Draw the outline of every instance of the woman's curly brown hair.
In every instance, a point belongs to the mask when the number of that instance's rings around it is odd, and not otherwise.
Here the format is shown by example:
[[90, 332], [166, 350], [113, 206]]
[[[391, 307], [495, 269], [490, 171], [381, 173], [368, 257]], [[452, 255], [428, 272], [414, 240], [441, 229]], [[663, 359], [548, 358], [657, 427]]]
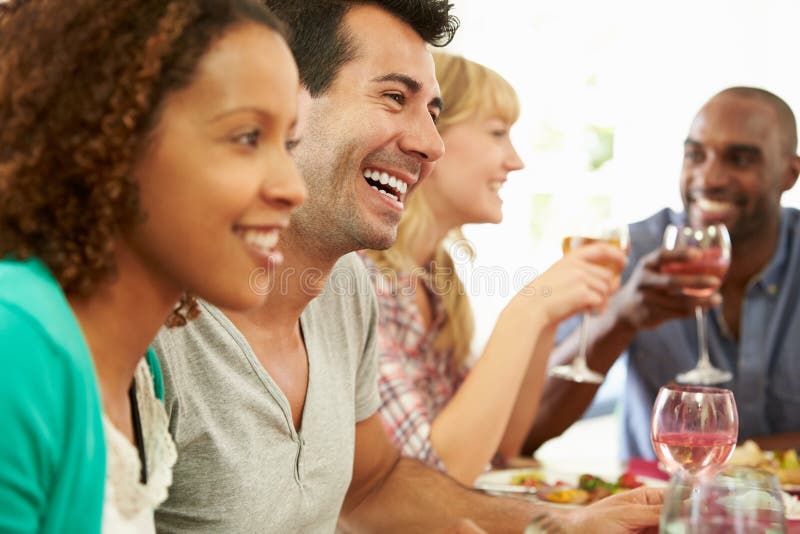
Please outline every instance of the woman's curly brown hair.
[[115, 240], [141, 220], [137, 186], [128, 172], [158, 121], [159, 107], [166, 94], [189, 84], [198, 61], [220, 35], [236, 24], [252, 21], [284, 34], [281, 23], [264, 7], [253, 0], [14, 0], [0, 5], [0, 258], [10, 257], [21, 260], [34, 257], [45, 263], [67, 294], [90, 295], [99, 284], [112, 278], [115, 271]]

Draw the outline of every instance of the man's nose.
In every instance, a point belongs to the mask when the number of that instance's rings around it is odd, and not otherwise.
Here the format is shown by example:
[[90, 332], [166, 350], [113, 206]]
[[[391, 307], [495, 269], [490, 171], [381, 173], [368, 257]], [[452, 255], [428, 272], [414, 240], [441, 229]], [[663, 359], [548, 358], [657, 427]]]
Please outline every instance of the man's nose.
[[427, 111], [423, 114], [419, 114], [408, 126], [401, 137], [400, 146], [401, 150], [425, 162], [433, 162], [441, 158], [445, 150], [444, 143], [429, 113]]
[[707, 157], [703, 164], [696, 171], [695, 176], [700, 185], [705, 189], [710, 189], [726, 185], [728, 180], [728, 176], [719, 158], [715, 154]]

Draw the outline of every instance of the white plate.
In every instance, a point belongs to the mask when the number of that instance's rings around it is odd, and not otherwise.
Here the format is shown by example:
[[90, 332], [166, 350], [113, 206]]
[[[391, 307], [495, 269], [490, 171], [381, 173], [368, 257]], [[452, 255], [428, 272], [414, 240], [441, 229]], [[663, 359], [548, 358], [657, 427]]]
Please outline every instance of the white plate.
[[474, 484], [476, 488], [491, 494], [503, 496], [515, 496], [558, 507], [569, 508], [576, 508], [582, 505], [572, 504], [556, 503], [536, 497], [537, 488], [513, 484], [512, 480], [515, 475], [523, 474], [536, 473], [542, 476], [545, 482], [552, 483], [560, 480], [577, 486], [578, 477], [574, 476], [554, 478], [549, 475], [553, 473], [547, 470], [532, 468], [497, 470], [484, 473], [477, 478]]
[[[579, 473], [543, 468], [521, 468], [517, 469], [496, 470], [484, 473], [477, 478], [474, 484], [476, 488], [495, 494], [515, 495], [533, 499], [538, 501], [556, 506], [569, 507], [578, 507], [582, 505], [556, 503], [536, 498], [537, 488], [522, 486], [513, 484], [512, 480], [515, 475], [535, 473], [539, 474], [547, 484], [552, 484], [562, 481], [576, 488], [580, 477], [584, 472]], [[666, 487], [666, 481], [637, 475], [638, 480], [646, 485], [654, 487]], [[614, 473], [590, 473], [611, 482], [617, 479], [621, 472]]]
[[800, 485], [796, 484], [782, 484], [782, 489], [786, 492], [797, 494], [800, 494]]
[[535, 487], [531, 487], [518, 485], [511, 483], [515, 475], [535, 473], [542, 475], [542, 470], [533, 468], [521, 468], [517, 469], [512, 469], [488, 471], [478, 476], [473, 487], [494, 493], [534, 494], [538, 491]]

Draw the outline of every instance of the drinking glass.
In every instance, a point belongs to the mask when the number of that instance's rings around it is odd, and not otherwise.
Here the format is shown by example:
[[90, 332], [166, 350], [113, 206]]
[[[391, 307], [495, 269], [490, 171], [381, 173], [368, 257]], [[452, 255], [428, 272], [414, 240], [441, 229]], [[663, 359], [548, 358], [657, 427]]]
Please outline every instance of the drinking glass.
[[775, 475], [764, 470], [749, 467], [731, 466], [710, 478], [697, 477], [680, 469], [672, 477], [665, 493], [660, 522], [660, 532], [667, 534], [778, 534], [786, 531], [786, 522], [780, 485]]
[[738, 436], [738, 415], [733, 394], [729, 389], [711, 387], [670, 384], [660, 388], [653, 407], [651, 423], [651, 438], [655, 452], [667, 471], [673, 473], [678, 470], [684, 470], [693, 475], [703, 477], [712, 475], [726, 464], [733, 452]]
[[[730, 263], [731, 243], [726, 227], [722, 224], [714, 224], [707, 226], [683, 226], [669, 225], [664, 232], [663, 247], [668, 250], [697, 249], [701, 253], [689, 260], [670, 262], [661, 267], [662, 272], [669, 274], [713, 275], [722, 280], [727, 272]], [[705, 314], [702, 306], [695, 306], [695, 316], [697, 325], [699, 358], [695, 368], [677, 375], [676, 380], [681, 383], [707, 385], [729, 382], [733, 377], [732, 373], [713, 366], [710, 360], [706, 335]], [[706, 287], [704, 288], [685, 288], [681, 291], [688, 296], [709, 297], [719, 287]]]
[[[613, 245], [627, 254], [630, 248], [630, 238], [627, 224], [603, 221], [583, 230], [580, 234], [568, 236], [563, 239], [562, 248], [564, 255], [579, 247], [595, 243], [602, 242]], [[572, 381], [598, 384], [603, 382], [604, 376], [588, 367], [586, 357], [588, 342], [588, 326], [591, 315], [589, 311], [584, 311], [580, 328], [578, 354], [571, 363], [552, 367], [548, 373], [552, 376]], [[605, 266], [616, 271], [617, 275], [621, 274], [618, 268], [614, 265]]]

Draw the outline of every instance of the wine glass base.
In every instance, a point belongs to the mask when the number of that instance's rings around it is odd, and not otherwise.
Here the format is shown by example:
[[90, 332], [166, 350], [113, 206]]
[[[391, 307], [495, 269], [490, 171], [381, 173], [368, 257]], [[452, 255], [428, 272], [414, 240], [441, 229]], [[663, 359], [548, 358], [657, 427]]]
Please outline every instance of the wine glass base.
[[676, 375], [676, 381], [680, 383], [694, 385], [710, 385], [722, 383], [732, 380], [733, 376], [731, 372], [712, 367], [701, 367]]
[[561, 365], [553, 368], [549, 371], [549, 375], [555, 377], [580, 383], [588, 383], [599, 384], [604, 381], [604, 376], [592, 370], [587, 367], [583, 367], [571, 365]]

